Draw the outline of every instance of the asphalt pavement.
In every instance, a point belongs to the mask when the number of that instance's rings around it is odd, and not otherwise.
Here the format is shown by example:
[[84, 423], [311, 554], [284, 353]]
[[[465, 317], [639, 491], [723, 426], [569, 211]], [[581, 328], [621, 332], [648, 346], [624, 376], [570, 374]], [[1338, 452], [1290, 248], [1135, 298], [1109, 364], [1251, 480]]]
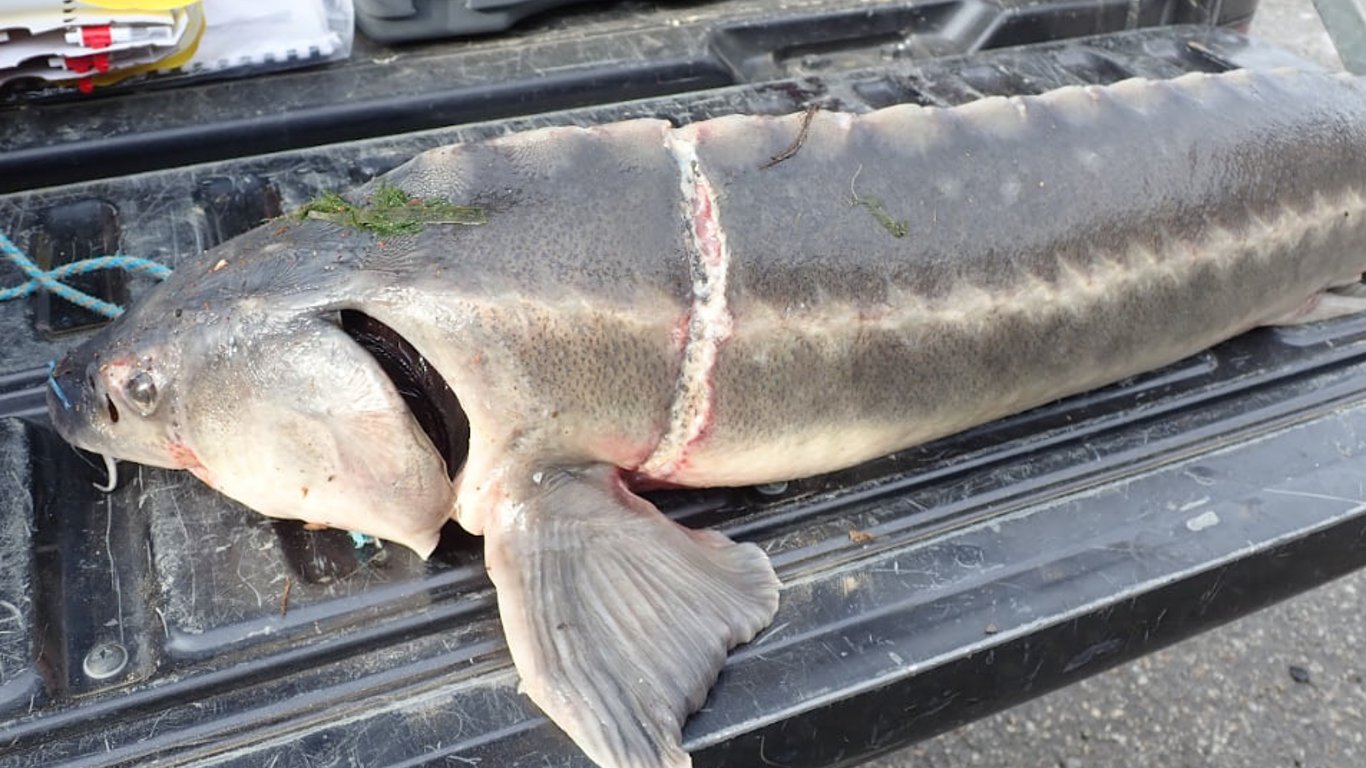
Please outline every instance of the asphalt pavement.
[[[1365, 570], [1228, 625], [1002, 713], [866, 764], [875, 768], [1366, 768], [1366, 574]], [[1262, 0], [1251, 33], [1328, 68], [1342, 68], [1310, 0]]]

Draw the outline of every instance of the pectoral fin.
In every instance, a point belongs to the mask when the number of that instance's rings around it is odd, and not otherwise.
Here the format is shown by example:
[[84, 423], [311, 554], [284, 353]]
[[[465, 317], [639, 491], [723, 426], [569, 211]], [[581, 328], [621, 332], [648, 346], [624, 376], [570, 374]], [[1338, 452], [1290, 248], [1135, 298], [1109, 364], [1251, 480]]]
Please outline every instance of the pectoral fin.
[[688, 714], [702, 705], [732, 646], [748, 641], [773, 619], [778, 600], [778, 581], [764, 552], [753, 544], [736, 544], [717, 532], [683, 529], [623, 486], [612, 467], [591, 467], [537, 472], [512, 489], [485, 530], [488, 570], [497, 590], [504, 631], [525, 692], [597, 763], [608, 768], [683, 768], [692, 764], [681, 746], [681, 727]]

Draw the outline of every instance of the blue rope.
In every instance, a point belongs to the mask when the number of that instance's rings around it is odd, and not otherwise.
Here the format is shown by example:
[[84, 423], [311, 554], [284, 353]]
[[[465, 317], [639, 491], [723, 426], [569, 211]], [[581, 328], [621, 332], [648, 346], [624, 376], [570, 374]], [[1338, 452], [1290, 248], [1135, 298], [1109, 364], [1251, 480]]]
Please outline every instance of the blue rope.
[[49, 361], [48, 368], [49, 373], [47, 379], [48, 384], [65, 409], [71, 411], [72, 405], [69, 399], [54, 375], [56, 363], [55, 359], [54, 361]]
[[4, 235], [0, 233], [0, 251], [29, 278], [26, 282], [11, 288], [0, 289], [0, 301], [15, 299], [30, 295], [40, 290], [46, 290], [72, 303], [110, 318], [116, 318], [124, 312], [123, 308], [83, 292], [59, 281], [68, 277], [106, 269], [123, 269], [129, 271], [142, 272], [160, 280], [170, 275], [171, 271], [168, 267], [146, 259], [121, 255], [103, 256], [65, 264], [53, 270], [44, 271]]
[[359, 549], [363, 548], [368, 545], [376, 543], [377, 539], [374, 537], [364, 533], [352, 531], [347, 531], [348, 535], [353, 543], [354, 548]]

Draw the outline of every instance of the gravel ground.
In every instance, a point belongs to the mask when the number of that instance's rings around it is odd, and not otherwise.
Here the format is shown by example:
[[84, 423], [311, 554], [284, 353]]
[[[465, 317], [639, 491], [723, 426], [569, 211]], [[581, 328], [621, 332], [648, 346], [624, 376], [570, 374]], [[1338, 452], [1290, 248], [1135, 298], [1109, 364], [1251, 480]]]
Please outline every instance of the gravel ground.
[[1327, 68], [1341, 71], [1342, 65], [1330, 39], [1321, 22], [1311, 0], [1261, 0], [1251, 31], [1252, 34]]
[[[1229, 625], [997, 715], [869, 763], [867, 768], [1130, 768], [1349, 768], [1366, 765], [1366, 611], [1366, 572], [1360, 572]], [[1251, 32], [1328, 68], [1342, 68], [1310, 0], [1263, 0]]]

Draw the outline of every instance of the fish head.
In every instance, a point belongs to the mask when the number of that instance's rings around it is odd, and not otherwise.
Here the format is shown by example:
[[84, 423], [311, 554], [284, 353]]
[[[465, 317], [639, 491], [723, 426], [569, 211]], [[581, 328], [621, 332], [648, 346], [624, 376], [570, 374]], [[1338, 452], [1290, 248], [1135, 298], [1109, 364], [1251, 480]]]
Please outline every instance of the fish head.
[[[393, 366], [376, 355], [375, 332], [356, 331], [365, 315], [337, 306], [341, 301], [319, 302], [306, 281], [229, 281], [193, 264], [183, 268], [117, 320], [54, 366], [47, 399], [55, 429], [70, 443], [88, 451], [152, 466], [189, 470], [214, 489], [267, 516], [297, 519], [372, 535], [406, 545], [425, 557], [431, 552], [454, 503], [448, 461], [400, 393]], [[247, 271], [260, 266], [244, 258], [236, 267]], [[289, 261], [275, 262], [287, 277]]]

